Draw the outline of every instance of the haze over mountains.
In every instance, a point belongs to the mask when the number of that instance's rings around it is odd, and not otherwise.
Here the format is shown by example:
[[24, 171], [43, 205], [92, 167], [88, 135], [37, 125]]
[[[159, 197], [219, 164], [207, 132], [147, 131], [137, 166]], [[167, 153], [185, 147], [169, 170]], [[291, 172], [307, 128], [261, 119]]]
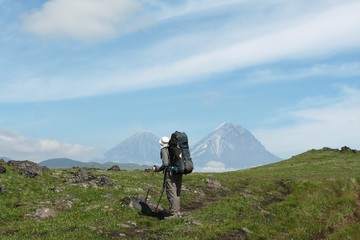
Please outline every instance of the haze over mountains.
[[[228, 123], [223, 123], [211, 133], [192, 146], [190, 146], [191, 155], [194, 163], [196, 171], [222, 171], [246, 168], [275, 162], [281, 159], [266, 150], [264, 146], [247, 130], [241, 126]], [[159, 141], [159, 137], [150, 132], [141, 131], [136, 133], [114, 147], [104, 153], [102, 157], [89, 159], [94, 167], [98, 164], [112, 163], [131, 163], [146, 166], [144, 165], [160, 164], [161, 162], [159, 154], [160, 150]], [[64, 166], [71, 167], [72, 162], [77, 166], [89, 166], [89, 163], [83, 165], [81, 162], [69, 159], [60, 158], [43, 161], [46, 165], [59, 167]], [[187, 133], [190, 141], [191, 144], [191, 134]]]

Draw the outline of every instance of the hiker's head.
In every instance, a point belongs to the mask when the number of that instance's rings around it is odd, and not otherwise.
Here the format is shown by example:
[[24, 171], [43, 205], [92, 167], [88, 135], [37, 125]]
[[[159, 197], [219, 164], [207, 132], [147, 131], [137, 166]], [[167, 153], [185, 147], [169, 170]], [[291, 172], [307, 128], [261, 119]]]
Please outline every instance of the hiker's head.
[[162, 147], [166, 146], [169, 142], [169, 138], [165, 136], [164, 136], [160, 138], [159, 142]]

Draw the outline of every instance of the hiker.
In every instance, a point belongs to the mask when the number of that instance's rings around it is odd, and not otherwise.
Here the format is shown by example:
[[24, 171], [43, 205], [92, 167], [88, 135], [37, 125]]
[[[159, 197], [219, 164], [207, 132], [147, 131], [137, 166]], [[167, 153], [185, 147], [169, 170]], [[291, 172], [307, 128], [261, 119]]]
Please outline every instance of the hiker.
[[169, 202], [170, 208], [170, 216], [164, 218], [169, 219], [180, 216], [180, 196], [182, 181], [182, 174], [175, 173], [170, 170], [170, 159], [168, 147], [169, 147], [169, 138], [165, 136], [159, 140], [161, 150], [160, 151], [160, 157], [162, 160], [162, 165], [159, 167], [153, 164], [152, 171], [159, 172], [163, 171], [165, 175], [164, 178], [164, 185], [166, 192], [167, 198]]

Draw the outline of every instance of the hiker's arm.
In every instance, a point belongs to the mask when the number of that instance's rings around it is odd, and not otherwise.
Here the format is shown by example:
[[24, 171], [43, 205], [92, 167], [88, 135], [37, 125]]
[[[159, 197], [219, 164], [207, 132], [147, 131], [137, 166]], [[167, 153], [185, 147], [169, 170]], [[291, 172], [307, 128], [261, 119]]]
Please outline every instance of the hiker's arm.
[[156, 169], [157, 172], [161, 172], [162, 171], [168, 167], [170, 162], [168, 151], [168, 149], [167, 148], [163, 148], [161, 149], [161, 153], [162, 165], [160, 167]]

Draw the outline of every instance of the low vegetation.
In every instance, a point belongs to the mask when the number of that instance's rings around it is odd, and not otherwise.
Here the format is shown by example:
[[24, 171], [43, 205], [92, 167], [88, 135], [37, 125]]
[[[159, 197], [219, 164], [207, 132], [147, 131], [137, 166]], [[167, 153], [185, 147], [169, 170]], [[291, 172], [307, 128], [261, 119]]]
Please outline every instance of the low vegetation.
[[[54, 169], [45, 171], [40, 175], [33, 178], [23, 177], [14, 167], [6, 166], [6, 172], [0, 174], [0, 239], [159, 239], [336, 239], [360, 239], [360, 152], [345, 148], [341, 150], [324, 148], [320, 150], [312, 150], [277, 163], [244, 170], [222, 173], [193, 173], [183, 177], [182, 203], [183, 217], [165, 221], [159, 215], [145, 214], [140, 210], [131, 206], [129, 199], [139, 197], [144, 199], [149, 189], [148, 203], [156, 205], [160, 195], [162, 184], [162, 174], [138, 171], [109, 171], [97, 169], [87, 169], [91, 174], [111, 180], [110, 184], [86, 184], [74, 181], [74, 175], [80, 169]], [[39, 209], [49, 209], [53, 211], [53, 216], [41, 218], [36, 214]], [[165, 195], [160, 202], [162, 207], [167, 208], [168, 204]]]

